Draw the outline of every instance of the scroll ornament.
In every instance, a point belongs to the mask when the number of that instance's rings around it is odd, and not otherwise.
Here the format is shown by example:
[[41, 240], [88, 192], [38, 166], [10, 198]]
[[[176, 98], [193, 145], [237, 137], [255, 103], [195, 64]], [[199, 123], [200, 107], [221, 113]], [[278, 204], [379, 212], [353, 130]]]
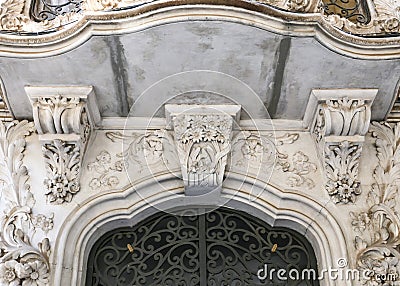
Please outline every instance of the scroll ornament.
[[32, 213], [32, 209], [35, 204], [35, 199], [28, 183], [29, 177], [28, 170], [23, 164], [24, 152], [26, 143], [25, 136], [29, 135], [34, 129], [34, 125], [24, 120], [20, 122], [14, 121], [7, 123], [0, 122], [0, 192], [5, 204], [4, 214], [0, 220], [1, 229], [0, 234], [0, 284], [9, 286], [18, 285], [30, 286], [39, 285], [44, 286], [49, 285], [49, 264], [50, 246], [48, 238], [44, 238], [37, 247], [33, 245], [31, 241], [37, 229], [42, 229], [45, 233], [53, 227], [53, 216], [47, 217], [41, 214], [35, 215]]
[[376, 139], [375, 143], [379, 162], [375, 169], [373, 176], [375, 181], [368, 194], [366, 202], [368, 209], [360, 212], [351, 212], [353, 230], [357, 233], [354, 242], [357, 253], [357, 267], [361, 270], [368, 270], [370, 275], [363, 281], [363, 285], [371, 286], [386, 285], [398, 285], [396, 284], [386, 284], [390, 281], [379, 280], [378, 277], [400, 277], [400, 220], [398, 196], [400, 184], [400, 124], [396, 124], [380, 123], [374, 122], [371, 127], [372, 135]]

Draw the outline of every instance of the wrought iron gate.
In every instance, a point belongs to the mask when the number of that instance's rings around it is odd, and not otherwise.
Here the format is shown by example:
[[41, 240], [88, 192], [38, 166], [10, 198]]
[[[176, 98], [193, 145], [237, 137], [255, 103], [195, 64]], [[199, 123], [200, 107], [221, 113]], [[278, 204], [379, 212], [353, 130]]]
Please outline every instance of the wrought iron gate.
[[89, 258], [86, 285], [117, 286], [123, 285], [144, 286], [168, 285], [175, 286], [203, 286], [286, 285], [319, 285], [318, 281], [303, 279], [283, 280], [272, 274], [268, 278], [261, 280], [256, 273], [267, 265], [267, 269], [285, 269], [287, 274], [291, 269], [297, 269], [297, 273], [301, 273], [303, 269], [313, 269], [317, 272], [317, 266], [314, 252], [307, 240], [302, 236], [291, 230], [283, 228], [272, 228], [264, 222], [245, 213], [225, 208], [221, 208], [208, 212], [198, 212], [198, 210], [185, 211], [185, 215], [176, 215], [160, 213], [131, 228], [122, 228], [111, 231], [102, 237], [92, 248]]

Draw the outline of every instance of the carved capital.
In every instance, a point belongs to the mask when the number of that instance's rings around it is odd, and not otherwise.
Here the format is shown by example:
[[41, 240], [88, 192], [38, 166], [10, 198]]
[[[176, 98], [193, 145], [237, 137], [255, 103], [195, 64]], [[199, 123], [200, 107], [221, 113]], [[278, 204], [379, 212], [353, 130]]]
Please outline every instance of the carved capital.
[[239, 117], [240, 106], [176, 106], [168, 105], [166, 109], [169, 126], [172, 126], [174, 130], [174, 137], [180, 161], [183, 180], [185, 185], [185, 192], [189, 195], [198, 195], [220, 189], [222, 185], [228, 155], [231, 150], [231, 142], [233, 125], [234, 119]]
[[81, 163], [91, 131], [95, 124], [100, 118], [92, 87], [44, 87], [46, 86], [37, 87], [27, 86], [25, 89], [32, 103], [34, 120], [42, 146], [47, 172], [47, 178], [43, 181], [47, 190], [46, 194], [49, 202], [59, 204], [71, 201], [74, 194], [78, 192], [80, 187], [79, 178]]
[[360, 182], [358, 179], [358, 171], [359, 161], [365, 136], [369, 127], [371, 116], [371, 105], [377, 93], [377, 89], [330, 89], [328, 90], [313, 90], [311, 94], [310, 100], [307, 108], [305, 121], [308, 125], [314, 137], [320, 152], [320, 157], [325, 170], [326, 188], [335, 203], [344, 203], [355, 202], [356, 195], [360, 195]]

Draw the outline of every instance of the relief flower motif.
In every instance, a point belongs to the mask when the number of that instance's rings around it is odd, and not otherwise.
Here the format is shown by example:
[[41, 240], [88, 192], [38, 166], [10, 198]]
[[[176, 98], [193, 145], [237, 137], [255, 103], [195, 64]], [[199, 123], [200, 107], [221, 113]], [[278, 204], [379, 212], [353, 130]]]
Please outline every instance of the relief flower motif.
[[102, 150], [96, 157], [96, 161], [89, 163], [87, 167], [89, 171], [94, 171], [100, 175], [92, 179], [89, 183], [89, 187], [93, 190], [100, 190], [108, 187], [113, 188], [119, 184], [119, 180], [116, 176], [112, 175], [117, 172], [121, 172], [129, 166], [125, 160], [118, 160], [113, 165], [111, 155], [108, 151]]
[[104, 150], [100, 152], [96, 157], [97, 160], [102, 164], [106, 164], [111, 162], [111, 157], [110, 153]]
[[11, 15], [6, 15], [0, 19], [0, 25], [2, 29], [6, 30], [15, 31], [19, 31], [23, 29], [24, 23], [25, 22], [23, 18], [18, 15], [17, 15], [9, 14]]
[[354, 212], [350, 212], [350, 215], [353, 220], [352, 223], [353, 229], [358, 232], [363, 232], [366, 228], [370, 221], [369, 215], [365, 212], [361, 212], [360, 214], [355, 214]]
[[46, 215], [40, 214], [32, 217], [32, 222], [35, 227], [38, 228], [42, 229], [43, 231], [47, 233], [49, 230], [53, 229], [54, 223], [53, 225], [53, 220], [54, 214], [53, 214], [49, 217], [44, 216]]
[[206, 120], [207, 120], [206, 117], [200, 115], [196, 115], [195, 117], [194, 115], [190, 121], [190, 127], [195, 130], [198, 129], [202, 130], [207, 123]]
[[36, 261], [25, 264], [19, 263], [15, 265], [15, 271], [17, 275], [22, 281], [22, 286], [44, 286], [48, 285], [49, 280], [49, 276], [47, 267], [45, 263], [39, 261]]
[[191, 132], [191, 138], [194, 143], [199, 143], [203, 138], [203, 134], [201, 130], [199, 129], [197, 129]]
[[260, 141], [255, 139], [249, 139], [243, 144], [242, 149], [243, 156], [247, 159], [251, 161], [261, 161], [263, 156], [263, 146], [262, 146]]
[[0, 264], [0, 281], [1, 285], [14, 286], [18, 286], [22, 284], [20, 284], [20, 280], [18, 277], [16, 272], [15, 267], [18, 263], [18, 262], [14, 260], [10, 260]]
[[220, 121], [218, 125], [217, 124], [219, 130], [224, 134], [227, 135], [227, 131], [228, 132], [231, 130], [232, 126], [232, 122], [231, 120], [227, 121], [229, 120], [223, 120], [221, 121]]
[[121, 1], [119, 0], [99, 0], [99, 2], [105, 10], [113, 9], [118, 7], [118, 6]]
[[71, 202], [73, 195], [79, 191], [79, 188], [74, 181], [69, 182], [65, 174], [56, 174], [53, 178], [45, 180], [45, 184], [47, 188], [47, 194], [50, 202], [55, 202], [56, 204], [60, 204], [64, 202]]
[[382, 29], [386, 32], [390, 33], [391, 32], [398, 32], [400, 27], [400, 20], [396, 18], [390, 18], [383, 21], [382, 25]]
[[211, 129], [204, 132], [204, 141], [214, 141], [216, 139], [217, 133], [215, 130]]
[[124, 160], [120, 160], [116, 162], [115, 161], [114, 167], [116, 171], [120, 172], [127, 168], [128, 166], [127, 162]]
[[350, 175], [346, 174], [341, 174], [336, 181], [329, 181], [328, 186], [327, 184], [328, 191], [330, 195], [334, 196], [334, 200], [337, 202], [347, 203], [355, 201], [356, 195], [360, 194], [360, 182], [353, 179]]

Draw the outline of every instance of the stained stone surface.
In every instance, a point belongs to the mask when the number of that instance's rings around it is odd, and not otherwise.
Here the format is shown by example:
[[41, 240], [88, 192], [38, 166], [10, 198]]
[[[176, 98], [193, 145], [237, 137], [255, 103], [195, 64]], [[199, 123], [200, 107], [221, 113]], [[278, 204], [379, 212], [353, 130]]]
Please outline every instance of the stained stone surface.
[[[141, 107], [137, 114], [130, 115], [149, 116], [154, 113], [151, 102], [158, 106], [163, 102], [166, 96], [165, 90], [171, 90], [174, 95], [206, 89], [221, 82], [219, 78], [211, 76], [202, 81], [194, 75], [191, 82], [178, 81], [160, 90], [150, 88], [156, 84], [178, 73], [200, 70], [222, 73], [241, 81], [254, 91], [260, 100], [250, 112], [252, 116], [265, 117], [260, 104], [266, 106], [272, 118], [291, 119], [302, 119], [312, 88], [378, 88], [379, 92], [372, 107], [372, 120], [381, 120], [388, 111], [394, 96], [400, 70], [400, 60], [363, 60], [346, 57], [329, 50], [312, 37], [285, 37], [257, 28], [235, 23], [212, 21], [194, 21], [166, 24], [133, 33], [108, 36], [93, 36], [86, 42], [71, 51], [58, 55], [44, 58], [26, 59], [6, 57], [0, 58], [0, 76], [4, 84], [10, 107], [17, 118], [31, 118], [31, 107], [23, 89], [24, 85], [93, 85], [103, 117], [125, 116], [129, 114], [130, 109], [140, 96], [144, 96], [149, 109]], [[230, 91], [217, 87], [213, 91], [230, 96]], [[237, 94], [245, 102], [253, 102], [247, 94]], [[214, 102], [226, 103], [219, 98], [213, 98]], [[187, 102], [191, 101], [189, 96]]]

